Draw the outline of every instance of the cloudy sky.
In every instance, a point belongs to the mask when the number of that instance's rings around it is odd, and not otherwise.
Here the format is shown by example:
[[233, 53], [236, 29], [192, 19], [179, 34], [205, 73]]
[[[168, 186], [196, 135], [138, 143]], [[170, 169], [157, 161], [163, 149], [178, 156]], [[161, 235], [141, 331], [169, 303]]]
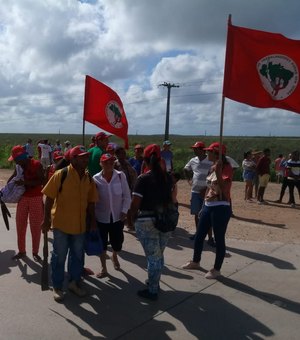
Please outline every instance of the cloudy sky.
[[[167, 82], [180, 86], [171, 89], [171, 109], [170, 134], [195, 135], [219, 135], [220, 112], [227, 24], [228, 15], [232, 13], [232, 21], [234, 25], [281, 33], [290, 38], [300, 39], [300, 0], [150, 0], [42, 0], [12, 0], [0, 2], [0, 42], [1, 46], [0, 63], [0, 132], [27, 133], [81, 133], [85, 74], [89, 75], [105, 83], [116, 91], [122, 99], [129, 124], [129, 134], [164, 134], [167, 88], [159, 85]], [[300, 115], [292, 112], [275, 109], [262, 110], [227, 100], [225, 106], [224, 135], [300, 136]], [[86, 133], [94, 133], [100, 130], [87, 122]]]

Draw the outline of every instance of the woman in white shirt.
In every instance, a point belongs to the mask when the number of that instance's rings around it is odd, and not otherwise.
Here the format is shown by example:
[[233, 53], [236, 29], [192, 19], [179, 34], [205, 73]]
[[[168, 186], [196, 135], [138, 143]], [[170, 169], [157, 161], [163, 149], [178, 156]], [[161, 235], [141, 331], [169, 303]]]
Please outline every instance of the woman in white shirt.
[[120, 269], [117, 253], [121, 251], [124, 238], [123, 232], [124, 224], [131, 201], [131, 196], [125, 174], [122, 172], [114, 169], [114, 163], [116, 158], [107, 152], [100, 157], [100, 164], [103, 170], [93, 176], [99, 195], [99, 200], [96, 204], [95, 208], [95, 212], [97, 223], [103, 244], [104, 251], [100, 257], [102, 267], [100, 273], [96, 276], [100, 278], [108, 276], [108, 273], [106, 263], [106, 252], [109, 238], [113, 251], [111, 259], [116, 270]]

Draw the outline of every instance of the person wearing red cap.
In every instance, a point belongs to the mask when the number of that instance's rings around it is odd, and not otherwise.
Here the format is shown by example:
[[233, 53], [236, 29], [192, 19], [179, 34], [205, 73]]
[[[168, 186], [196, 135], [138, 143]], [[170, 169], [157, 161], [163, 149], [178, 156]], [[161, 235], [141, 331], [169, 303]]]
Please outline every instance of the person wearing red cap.
[[94, 181], [96, 185], [100, 199], [96, 204], [95, 211], [97, 223], [103, 244], [104, 251], [100, 257], [102, 267], [100, 272], [97, 277], [102, 278], [108, 275], [106, 263], [106, 254], [108, 242], [108, 236], [113, 250], [111, 259], [116, 270], [120, 270], [120, 264], [118, 260], [118, 252], [121, 251], [124, 240], [123, 227], [124, 229], [124, 222], [127, 216], [131, 201], [131, 196], [129, 187], [124, 173], [115, 169], [114, 168], [116, 158], [109, 153], [106, 153], [101, 156], [100, 161], [102, 169], [99, 173], [93, 176]]
[[45, 175], [45, 180], [48, 181], [52, 176], [56, 170], [56, 166], [59, 161], [63, 159], [63, 155], [61, 151], [58, 150], [53, 152], [53, 163], [47, 167]]
[[69, 155], [70, 164], [67, 168], [67, 173], [62, 186], [62, 177], [65, 169], [57, 170], [49, 180], [42, 191], [46, 198], [44, 212], [44, 220], [41, 226], [44, 233], [49, 231], [52, 224], [53, 232], [53, 249], [51, 261], [54, 300], [58, 302], [63, 300], [64, 296], [62, 289], [64, 281], [65, 263], [67, 255], [69, 253], [68, 264], [68, 268], [69, 280], [68, 289], [79, 296], [86, 296], [86, 291], [79, 286], [83, 271], [84, 259], [84, 244], [86, 228], [86, 218], [88, 212], [91, 222], [91, 228], [96, 228], [95, 213], [95, 202], [98, 201], [98, 195], [94, 181], [92, 180], [86, 170], [89, 158], [89, 154], [83, 146], [78, 145], [70, 150]]
[[88, 166], [88, 170], [90, 175], [93, 176], [101, 171], [100, 161], [100, 157], [105, 153], [106, 153], [106, 149], [108, 145], [110, 136], [103, 132], [100, 132], [95, 135], [95, 143], [96, 145], [88, 150], [90, 152], [90, 156]]
[[143, 298], [151, 300], [158, 300], [159, 283], [164, 262], [164, 257], [163, 253], [169, 238], [172, 232], [162, 232], [155, 228], [155, 211], [158, 207], [165, 206], [172, 202], [172, 192], [173, 184], [171, 176], [161, 168], [160, 162], [161, 158], [160, 147], [155, 144], [150, 144], [144, 150], [144, 160], [149, 171], [139, 176], [132, 194], [133, 196], [130, 211], [132, 218], [135, 223], [136, 234], [144, 250], [147, 261], [147, 266], [148, 278], [147, 282], [148, 288], [138, 291], [138, 295]]
[[[185, 165], [184, 170], [185, 175], [188, 181], [191, 186], [191, 207], [190, 213], [194, 216], [196, 231], [198, 224], [199, 219], [198, 216], [199, 212], [202, 208], [204, 196], [206, 189], [206, 177], [212, 165], [212, 163], [208, 158], [204, 150], [205, 145], [202, 141], [198, 141], [193, 145], [191, 147], [194, 152], [195, 156]], [[210, 232], [209, 237], [209, 241], [212, 246], [214, 241]], [[195, 238], [195, 234], [189, 238], [192, 240]]]
[[[18, 245], [19, 252], [12, 259], [19, 259], [26, 256], [26, 237], [27, 223], [29, 218], [32, 241], [32, 253], [35, 261], [40, 261], [41, 259], [38, 254], [39, 250], [41, 231], [40, 226], [43, 219], [43, 203], [41, 189], [42, 191], [42, 185], [44, 181], [44, 173], [43, 168], [40, 162], [32, 158], [28, 158], [28, 155], [23, 146], [19, 145], [13, 147], [11, 155], [8, 160], [13, 161], [23, 169], [24, 180], [19, 180], [19, 184], [25, 186], [25, 191], [17, 205], [16, 216], [16, 222]], [[9, 180], [16, 176], [16, 169], [14, 173]]]
[[225, 235], [228, 223], [231, 217], [230, 196], [230, 192], [233, 174], [233, 170], [230, 164], [225, 157], [226, 149], [225, 145], [220, 146], [218, 142], [211, 144], [208, 148], [204, 148], [208, 153], [208, 159], [213, 162], [211, 169], [207, 177], [208, 186], [205, 195], [204, 204], [200, 214], [198, 227], [195, 238], [193, 259], [181, 267], [184, 269], [199, 269], [204, 240], [210, 228], [212, 227], [214, 232], [216, 244], [216, 255], [214, 267], [206, 273], [205, 277], [208, 279], [215, 279], [221, 275], [220, 270], [224, 260], [226, 250], [225, 241]]

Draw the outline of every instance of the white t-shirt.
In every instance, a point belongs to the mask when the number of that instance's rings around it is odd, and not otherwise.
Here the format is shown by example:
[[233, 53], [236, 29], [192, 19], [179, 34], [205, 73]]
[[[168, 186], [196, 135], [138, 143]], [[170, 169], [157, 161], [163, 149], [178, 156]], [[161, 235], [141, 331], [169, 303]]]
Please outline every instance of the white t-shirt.
[[194, 157], [185, 165], [184, 169], [188, 170], [193, 172], [192, 184], [192, 188], [191, 191], [197, 193], [198, 193], [207, 186], [206, 182], [206, 178], [210, 169], [213, 164], [211, 161], [209, 161], [207, 157], [201, 161], [200, 160], [198, 156], [195, 157]]
[[50, 158], [50, 154], [52, 150], [50, 145], [46, 144], [40, 143], [37, 145], [40, 147], [41, 151], [41, 158], [45, 158], [49, 159]]

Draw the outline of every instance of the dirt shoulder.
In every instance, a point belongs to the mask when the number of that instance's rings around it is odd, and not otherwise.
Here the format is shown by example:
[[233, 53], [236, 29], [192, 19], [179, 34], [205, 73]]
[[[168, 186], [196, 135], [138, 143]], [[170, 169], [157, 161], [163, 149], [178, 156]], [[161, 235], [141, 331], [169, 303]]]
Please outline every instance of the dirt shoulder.
[[[244, 190], [245, 184], [241, 182], [233, 182], [232, 191], [232, 196], [233, 210], [235, 217], [230, 220], [227, 232], [227, 237], [237, 239], [256, 241], [269, 242], [300, 243], [300, 209], [298, 193], [295, 192], [296, 208], [292, 208], [286, 204], [275, 203], [279, 196], [281, 184], [269, 183], [265, 193], [265, 198], [269, 204], [267, 205], [258, 205], [256, 202], [248, 203], [244, 201]], [[185, 181], [180, 181], [178, 187], [178, 198], [180, 206], [180, 226], [192, 233], [195, 229], [194, 223], [189, 211], [190, 191], [189, 184]], [[288, 202], [288, 188], [282, 201]]]
[[[232, 188], [232, 194], [233, 210], [235, 217], [230, 220], [227, 232], [227, 237], [236, 239], [256, 241], [268, 242], [300, 243], [300, 207], [298, 193], [295, 192], [296, 208], [292, 208], [286, 204], [275, 203], [279, 196], [281, 185], [274, 183], [269, 183], [265, 195], [265, 199], [270, 203], [267, 205], [258, 205], [256, 202], [248, 203], [244, 201], [244, 183], [240, 182], [234, 182]], [[194, 217], [190, 215], [190, 187], [187, 181], [182, 180], [178, 182], [178, 196], [180, 215], [179, 226], [190, 233], [194, 233], [195, 229], [194, 221]], [[12, 173], [12, 170], [0, 169], [0, 188], [2, 188]], [[288, 202], [288, 188], [282, 201]], [[15, 206], [12, 204], [9, 206]]]

